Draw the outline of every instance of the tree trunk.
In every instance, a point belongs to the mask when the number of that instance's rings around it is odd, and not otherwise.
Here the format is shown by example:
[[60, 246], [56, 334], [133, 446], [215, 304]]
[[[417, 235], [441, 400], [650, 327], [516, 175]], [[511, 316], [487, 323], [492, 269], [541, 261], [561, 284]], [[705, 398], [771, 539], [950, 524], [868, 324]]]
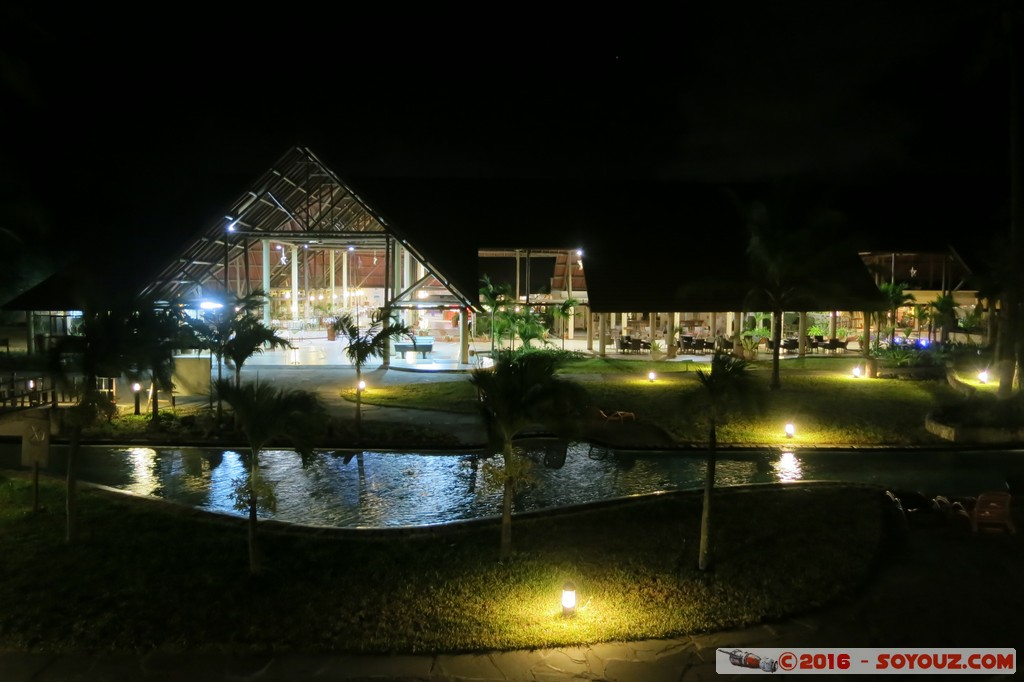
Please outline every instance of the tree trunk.
[[506, 438], [503, 448], [503, 458], [505, 475], [504, 479], [502, 509], [500, 560], [506, 560], [512, 555], [512, 522], [511, 515], [513, 491], [513, 480], [508, 474], [513, 456], [511, 439]]
[[[222, 405], [222, 399], [218, 393], [217, 402], [217, 421], [218, 425], [221, 423], [223, 414]], [[218, 384], [222, 379], [222, 356], [218, 352], [217, 357], [217, 374]]]
[[[71, 437], [68, 449], [66, 468], [66, 528], [65, 541], [72, 544], [77, 537], [77, 463], [81, 445], [81, 436], [82, 428], [81, 424], [77, 423], [72, 427]], [[81, 419], [80, 415], [76, 415], [76, 419]]]
[[251, 454], [252, 460], [250, 468], [250, 491], [248, 527], [249, 563], [250, 574], [255, 575], [259, 573], [261, 568], [258, 555], [257, 534], [257, 498], [255, 486], [255, 478], [257, 474], [257, 452], [253, 451]]
[[699, 558], [698, 568], [702, 571], [707, 570], [711, 563], [711, 551], [710, 540], [711, 530], [712, 498], [715, 482], [716, 456], [716, 422], [712, 415], [709, 436], [709, 443], [701, 520]]
[[151, 423], [154, 425], [158, 424], [159, 418], [159, 392], [158, 385], [154, 376], [152, 384], [152, 396]]
[[360, 368], [357, 364], [356, 369], [356, 375], [357, 379], [356, 390], [356, 429], [357, 439], [361, 440], [362, 435], [361, 418], [361, 388], [360, 390], [361, 374]]
[[779, 389], [781, 385], [780, 378], [780, 352], [782, 329], [783, 312], [779, 309], [772, 312], [774, 324], [773, 333], [773, 357], [771, 378], [769, 387], [772, 391]]

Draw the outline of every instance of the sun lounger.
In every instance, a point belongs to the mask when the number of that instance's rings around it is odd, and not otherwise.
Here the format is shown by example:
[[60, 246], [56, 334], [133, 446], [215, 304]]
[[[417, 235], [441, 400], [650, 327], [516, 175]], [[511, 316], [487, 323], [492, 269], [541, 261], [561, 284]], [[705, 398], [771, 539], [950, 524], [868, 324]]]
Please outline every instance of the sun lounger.
[[1010, 510], [1011, 496], [1008, 492], [986, 492], [979, 495], [971, 515], [972, 530], [977, 532], [980, 526], [986, 527], [993, 526], [1005, 528], [1009, 533], [1015, 533], [1015, 528]]

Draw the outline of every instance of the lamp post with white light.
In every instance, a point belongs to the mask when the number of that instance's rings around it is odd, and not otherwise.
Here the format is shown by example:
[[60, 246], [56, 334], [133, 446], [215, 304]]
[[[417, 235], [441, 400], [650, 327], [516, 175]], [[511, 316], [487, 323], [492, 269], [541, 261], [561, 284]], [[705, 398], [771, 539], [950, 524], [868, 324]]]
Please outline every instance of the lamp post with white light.
[[141, 387], [140, 383], [136, 382], [132, 384], [132, 390], [134, 394], [134, 415], [140, 415], [140, 393]]

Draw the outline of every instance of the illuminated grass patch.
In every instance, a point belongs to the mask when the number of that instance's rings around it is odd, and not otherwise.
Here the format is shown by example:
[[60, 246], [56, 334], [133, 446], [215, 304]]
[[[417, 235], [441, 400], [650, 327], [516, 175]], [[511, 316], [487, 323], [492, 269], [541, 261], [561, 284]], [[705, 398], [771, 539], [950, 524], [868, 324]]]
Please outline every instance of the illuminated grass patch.
[[[700, 507], [698, 495], [661, 496], [617, 507], [514, 522], [515, 556], [498, 564], [498, 525], [469, 530], [442, 529], [424, 538], [399, 534], [295, 535], [262, 530], [268, 573], [254, 578], [247, 575], [244, 525], [90, 489], [82, 490], [82, 539], [72, 548], [62, 543], [61, 485], [44, 480], [44, 514], [30, 514], [31, 487], [26, 477], [0, 478], [0, 601], [0, 647], [10, 650], [120, 652], [166, 648], [191, 651], [424, 652], [526, 648], [672, 636], [747, 625], [805, 611], [858, 587], [868, 575], [879, 544], [880, 493], [862, 488], [816, 487], [746, 492], [720, 491], [716, 521], [714, 578], [695, 570]], [[567, 579], [576, 583], [579, 608], [574, 618], [561, 617], [561, 586]]]

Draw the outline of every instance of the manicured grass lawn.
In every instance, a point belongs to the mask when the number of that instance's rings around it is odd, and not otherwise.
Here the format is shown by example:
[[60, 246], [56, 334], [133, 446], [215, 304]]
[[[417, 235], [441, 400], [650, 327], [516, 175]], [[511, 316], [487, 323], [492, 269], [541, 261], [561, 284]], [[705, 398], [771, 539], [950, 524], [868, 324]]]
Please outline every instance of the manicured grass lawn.
[[[661, 496], [625, 506], [514, 522], [515, 558], [497, 563], [498, 528], [494, 525], [471, 531], [444, 528], [429, 536], [279, 533], [265, 527], [261, 533], [268, 571], [259, 577], [248, 576], [244, 526], [237, 522], [184, 511], [164, 504], [86, 488], [81, 492], [82, 538], [74, 547], [63, 544], [63, 488], [59, 482], [43, 481], [44, 512], [32, 515], [30, 481], [22, 475], [0, 475], [0, 650], [118, 652], [161, 648], [192, 651], [225, 650], [425, 652], [544, 647], [607, 640], [651, 638], [737, 627], [807, 611], [859, 586], [869, 574], [879, 546], [881, 522], [880, 493], [863, 488], [823, 487], [720, 491], [716, 507], [715, 570], [709, 577], [695, 570], [701, 497], [693, 495]], [[566, 579], [576, 582], [581, 608], [573, 620], [560, 617], [560, 587]]]
[[[857, 358], [808, 358], [804, 360], [787, 360], [782, 373], [782, 389], [769, 392], [770, 363], [758, 362], [751, 369], [761, 390], [756, 410], [748, 414], [736, 413], [718, 431], [721, 443], [768, 445], [923, 445], [943, 442], [923, 428], [926, 414], [941, 405], [961, 400], [944, 381], [879, 380], [853, 379], [851, 372]], [[702, 391], [694, 369], [707, 367], [697, 364], [682, 372], [683, 363], [589, 359], [568, 364], [562, 373], [587, 387], [594, 409], [633, 411], [639, 422], [657, 426], [678, 443], [702, 443], [707, 440]], [[477, 411], [476, 391], [467, 381], [391, 386], [368, 391], [364, 398], [367, 403], [428, 409], [441, 409], [469, 413]], [[787, 440], [782, 429], [787, 421], [795, 423], [797, 437]], [[658, 376], [654, 382], [648, 381], [647, 372], [654, 370]], [[797, 362], [810, 367], [803, 370]]]

